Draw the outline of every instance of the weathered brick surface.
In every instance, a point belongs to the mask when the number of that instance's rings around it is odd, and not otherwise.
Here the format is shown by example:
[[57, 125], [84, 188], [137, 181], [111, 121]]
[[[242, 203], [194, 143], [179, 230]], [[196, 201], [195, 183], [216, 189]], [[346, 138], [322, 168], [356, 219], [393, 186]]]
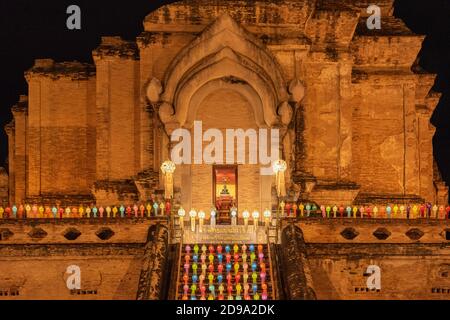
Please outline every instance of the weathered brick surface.
[[[139, 278], [143, 264], [144, 246], [147, 241], [149, 228], [154, 224], [159, 223], [165, 224], [164, 220], [121, 220], [104, 221], [92, 220], [79, 220], [1, 221], [0, 229], [9, 229], [13, 234], [9, 239], [0, 241], [0, 289], [4, 292], [9, 292], [8, 296], [3, 295], [0, 299], [80, 299], [95, 300], [100, 299], [117, 300], [135, 299], [138, 288]], [[66, 284], [67, 278], [66, 269], [72, 265], [80, 266], [81, 272], [81, 294], [71, 293]], [[110, 228], [115, 233], [109, 240], [100, 240], [95, 234], [100, 228]], [[48, 234], [45, 238], [38, 240], [32, 240], [28, 234], [34, 228], [43, 228]], [[66, 239], [62, 234], [70, 228], [74, 228], [80, 231], [81, 235], [75, 240], [71, 241]], [[10, 292], [18, 292], [18, 295], [11, 296]]]
[[[338, 246], [324, 244], [322, 245], [308, 245], [308, 260], [312, 270], [314, 286], [318, 299], [345, 299], [356, 300], [365, 299], [385, 300], [399, 299], [403, 300], [418, 299], [448, 300], [448, 291], [450, 284], [447, 275], [450, 261], [448, 247], [427, 245], [381, 244], [374, 244], [365, 246], [357, 244]], [[368, 278], [364, 275], [369, 265], [378, 265], [381, 269], [381, 291], [366, 291]], [[439, 292], [432, 292], [438, 288]]]
[[[420, 220], [400, 221], [394, 219], [381, 221], [371, 220], [363, 220], [314, 220], [302, 221], [297, 224], [303, 232], [306, 245], [307, 264], [311, 270], [312, 282], [312, 287], [318, 299], [439, 299], [448, 300], [448, 291], [450, 284], [448, 276], [450, 257], [450, 247], [444, 231], [450, 226], [449, 222]], [[381, 269], [381, 291], [373, 291], [367, 289], [367, 268], [371, 265], [378, 265]], [[414, 228], [420, 229], [424, 234], [419, 240], [411, 240], [404, 234]], [[353, 228], [359, 235], [352, 240], [347, 240], [339, 234], [346, 228]], [[391, 235], [385, 240], [378, 240], [372, 233], [379, 228], [385, 228]]]
[[0, 203], [2, 204], [7, 203], [8, 199], [9, 181], [8, 175], [5, 169], [0, 167]]

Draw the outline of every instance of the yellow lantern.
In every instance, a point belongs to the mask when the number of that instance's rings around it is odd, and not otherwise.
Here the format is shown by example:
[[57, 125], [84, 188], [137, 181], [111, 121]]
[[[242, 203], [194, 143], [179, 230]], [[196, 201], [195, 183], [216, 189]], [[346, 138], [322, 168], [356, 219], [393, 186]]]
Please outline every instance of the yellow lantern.
[[83, 218], [84, 213], [84, 209], [83, 206], [80, 206], [78, 210], [79, 212], [79, 218]]

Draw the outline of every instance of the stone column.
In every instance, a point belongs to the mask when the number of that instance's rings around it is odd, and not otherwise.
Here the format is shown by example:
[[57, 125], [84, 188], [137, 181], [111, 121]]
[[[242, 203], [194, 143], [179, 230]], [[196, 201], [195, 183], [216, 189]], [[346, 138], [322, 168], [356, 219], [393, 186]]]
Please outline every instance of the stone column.
[[408, 83], [403, 85], [403, 93], [404, 139], [404, 160], [403, 164], [404, 168], [404, 175], [403, 179], [404, 189], [404, 194], [419, 195], [420, 193], [419, 168], [419, 141], [418, 124], [416, 111], [415, 90], [414, 84]]
[[15, 169], [14, 171], [15, 166], [14, 157], [15, 135], [14, 122], [11, 122], [5, 126], [5, 132], [7, 133], [8, 139], [8, 158], [9, 172], [8, 187], [9, 191], [8, 198], [9, 203], [14, 202], [15, 194], [15, 178], [14, 180], [15, 173]]
[[14, 135], [14, 145], [11, 149], [12, 154], [11, 157], [14, 157], [14, 175], [13, 179], [14, 189], [14, 195], [10, 200], [16, 204], [18, 204], [26, 199], [26, 131], [27, 121], [26, 106], [27, 102], [26, 97], [22, 96], [19, 104], [12, 109], [12, 114], [13, 112], [15, 126]]
[[308, 262], [306, 256], [306, 245], [304, 239], [302, 230], [298, 227], [292, 224], [283, 229], [282, 235], [282, 256], [284, 275], [284, 284], [287, 289], [288, 300], [316, 300], [316, 295], [313, 288], [312, 278]]
[[340, 147], [338, 151], [338, 180], [352, 181], [351, 173], [352, 155], [352, 136], [353, 130], [352, 126], [353, 116], [353, 105], [351, 104], [352, 98], [352, 57], [347, 54], [342, 54], [342, 59], [339, 65], [339, 89], [340, 93], [339, 114], [339, 145]]
[[143, 265], [141, 271], [138, 288], [137, 296], [136, 300], [160, 300], [165, 297], [161, 296], [163, 291], [164, 277], [171, 275], [167, 273], [166, 267], [168, 248], [169, 235], [167, 226], [160, 224], [156, 225], [152, 225], [149, 229], [147, 242], [143, 259]]

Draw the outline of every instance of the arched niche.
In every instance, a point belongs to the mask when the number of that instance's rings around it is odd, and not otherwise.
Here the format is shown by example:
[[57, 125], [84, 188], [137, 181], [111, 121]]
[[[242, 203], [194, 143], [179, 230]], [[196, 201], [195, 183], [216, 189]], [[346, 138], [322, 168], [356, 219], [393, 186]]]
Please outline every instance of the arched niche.
[[242, 82], [233, 83], [234, 79], [224, 78], [216, 79], [208, 82], [195, 92], [190, 100], [189, 106], [186, 107], [190, 110], [186, 115], [184, 123], [184, 128], [191, 128], [194, 121], [198, 119], [199, 109], [203, 102], [212, 94], [220, 90], [227, 90], [236, 92], [249, 102], [250, 105], [253, 112], [253, 120], [256, 126], [260, 128], [267, 126], [264, 117], [262, 100], [256, 91], [251, 86], [246, 83]]

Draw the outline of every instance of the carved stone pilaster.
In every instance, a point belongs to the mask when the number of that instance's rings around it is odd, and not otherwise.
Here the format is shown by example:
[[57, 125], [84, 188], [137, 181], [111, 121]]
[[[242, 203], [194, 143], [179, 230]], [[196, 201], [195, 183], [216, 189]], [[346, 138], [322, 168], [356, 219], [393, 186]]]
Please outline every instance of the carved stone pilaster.
[[302, 231], [298, 226], [290, 225], [283, 230], [282, 235], [282, 258], [285, 272], [284, 273], [284, 283], [287, 289], [286, 291], [288, 296], [287, 298], [291, 300], [316, 300], [316, 295], [313, 286], [311, 274], [306, 256], [306, 246]]
[[145, 250], [139, 282], [136, 300], [158, 300], [162, 299], [163, 288], [164, 280], [168, 249], [168, 238], [169, 236], [167, 227], [160, 224], [154, 225], [149, 228], [148, 238]]

